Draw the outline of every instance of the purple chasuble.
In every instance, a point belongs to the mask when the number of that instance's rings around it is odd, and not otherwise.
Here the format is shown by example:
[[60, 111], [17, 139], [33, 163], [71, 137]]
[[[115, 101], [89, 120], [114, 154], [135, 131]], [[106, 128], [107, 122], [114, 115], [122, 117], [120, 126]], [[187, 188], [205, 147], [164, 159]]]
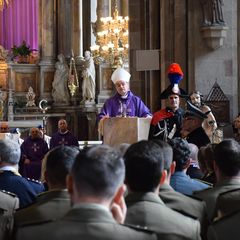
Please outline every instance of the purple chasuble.
[[54, 148], [55, 147], [60, 145], [71, 146], [75, 146], [79, 147], [78, 141], [76, 137], [69, 131], [67, 131], [67, 132], [63, 134], [59, 132], [57, 132], [51, 137], [50, 144], [50, 149]]
[[99, 120], [106, 115], [110, 117], [120, 117], [125, 116], [134, 117], [143, 117], [152, 116], [152, 115], [149, 110], [140, 98], [136, 96], [130, 91], [129, 90], [127, 98], [123, 98], [117, 93], [112, 97], [107, 100], [104, 104], [103, 108], [102, 108], [100, 113], [98, 116], [98, 120]]
[[[22, 143], [21, 148], [21, 156], [20, 173], [25, 177], [33, 179], [40, 179], [41, 173], [41, 166], [42, 160], [44, 156], [48, 151], [48, 146], [46, 142], [41, 138], [31, 139], [33, 138], [29, 137]], [[31, 163], [27, 164], [24, 164], [24, 159], [29, 159]]]

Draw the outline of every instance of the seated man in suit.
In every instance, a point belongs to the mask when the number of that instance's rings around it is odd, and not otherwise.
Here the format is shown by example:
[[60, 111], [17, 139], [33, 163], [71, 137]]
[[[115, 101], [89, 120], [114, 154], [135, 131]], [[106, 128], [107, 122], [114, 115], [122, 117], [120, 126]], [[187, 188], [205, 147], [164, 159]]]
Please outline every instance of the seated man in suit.
[[216, 215], [216, 203], [217, 197], [222, 193], [234, 189], [240, 188], [240, 180], [239, 176], [240, 172], [240, 147], [239, 143], [232, 139], [225, 139], [215, 147], [214, 152], [215, 157], [214, 160], [214, 170], [216, 174], [217, 182], [213, 188], [200, 191], [195, 193], [195, 195], [206, 202], [207, 206], [207, 210], [209, 221], [212, 221]]
[[161, 183], [159, 194], [160, 197], [167, 206], [172, 209], [192, 217], [199, 220], [201, 224], [201, 234], [204, 240], [206, 237], [206, 230], [208, 226], [207, 215], [206, 211], [206, 207], [205, 202], [191, 196], [187, 196], [176, 191], [170, 186], [170, 180], [175, 171], [176, 163], [173, 159], [173, 151], [171, 146], [167, 143], [163, 141], [159, 140], [153, 140], [158, 144], [161, 149], [164, 156], [164, 168], [166, 175], [165, 181]]
[[128, 187], [129, 193], [126, 197], [127, 209], [127, 214], [125, 223], [145, 227], [156, 232], [160, 235], [164, 233], [172, 237], [177, 236], [181, 239], [190, 239], [188, 240], [200, 239], [200, 226], [199, 222], [183, 215], [167, 207], [158, 196], [160, 185], [165, 179], [166, 173], [163, 168], [164, 164], [164, 157], [163, 152], [159, 145], [153, 141], [148, 141], [144, 140], [133, 144], [128, 148], [124, 156], [126, 168], [126, 177], [125, 181]]
[[16, 239], [21, 239], [28, 240], [33, 239], [38, 240], [42, 239], [61, 240], [71, 239], [72, 240], [83, 239], [120, 240], [124, 239], [133, 240], [145, 240], [156, 239], [156, 235], [152, 233], [148, 233], [125, 226], [118, 223], [114, 219], [110, 209], [115, 208], [114, 213], [118, 212], [118, 221], [123, 222], [125, 214], [124, 201], [123, 195], [126, 188], [124, 184], [125, 168], [123, 159], [120, 153], [109, 146], [103, 145], [99, 145], [90, 148], [86, 148], [79, 153], [74, 163], [71, 171], [67, 178], [67, 185], [73, 207], [61, 220], [47, 224], [36, 225], [32, 224], [27, 225], [19, 229]]
[[19, 175], [18, 170], [18, 165], [20, 158], [21, 152], [20, 147], [18, 143], [12, 140], [0, 140], [0, 157], [1, 155], [0, 162], [0, 189], [2, 189], [16, 194], [19, 199], [20, 207], [21, 208], [31, 204], [35, 201], [36, 195], [44, 191], [44, 186], [40, 182], [28, 179], [25, 178]]
[[48, 191], [38, 195], [35, 203], [28, 207], [20, 210], [15, 214], [15, 219], [14, 224], [16, 228], [20, 227], [27, 223], [35, 223], [45, 221], [49, 221], [53, 219], [57, 219], [63, 216], [70, 208], [70, 198], [66, 188], [66, 177], [70, 170], [76, 157], [79, 152], [79, 149], [66, 146], [58, 146], [49, 152], [46, 157], [46, 168], [44, 173], [46, 182], [48, 187]]

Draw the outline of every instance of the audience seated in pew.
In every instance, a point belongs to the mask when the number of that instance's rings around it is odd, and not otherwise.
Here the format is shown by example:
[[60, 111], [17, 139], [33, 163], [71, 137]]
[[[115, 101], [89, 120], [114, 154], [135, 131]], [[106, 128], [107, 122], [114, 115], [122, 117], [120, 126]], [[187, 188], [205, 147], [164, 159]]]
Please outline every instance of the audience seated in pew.
[[207, 215], [206, 210], [206, 205], [204, 201], [198, 199], [191, 196], [187, 196], [176, 191], [170, 186], [170, 179], [172, 175], [175, 171], [176, 163], [173, 159], [173, 151], [171, 146], [167, 143], [163, 141], [159, 140], [154, 140], [160, 147], [164, 156], [164, 168], [166, 176], [165, 181], [161, 183], [159, 194], [160, 197], [166, 205], [170, 208], [190, 217], [194, 219], [199, 219], [201, 226], [201, 233], [202, 239], [206, 239], [206, 233], [208, 225]]
[[1, 155], [0, 164], [0, 189], [2, 189], [16, 194], [19, 199], [19, 204], [20, 208], [26, 207], [31, 204], [35, 201], [37, 195], [45, 190], [43, 185], [38, 181], [30, 179], [25, 178], [19, 175], [18, 170], [18, 166], [20, 158], [21, 152], [20, 147], [18, 143], [12, 140], [0, 140], [0, 157]]
[[165, 239], [160, 234], [166, 234], [175, 239], [186, 239], [192, 240], [197, 239], [201, 239], [200, 234], [200, 222], [177, 212], [167, 207], [159, 197], [159, 192], [160, 184], [164, 182], [166, 177], [166, 171], [164, 171], [164, 156], [165, 148], [160, 146], [153, 141], [142, 140], [142, 141], [132, 144], [127, 150], [124, 156], [126, 168], [126, 176], [125, 181], [129, 192], [126, 197], [127, 213], [125, 223], [145, 227], [156, 232], [157, 232], [159, 239]]
[[126, 212], [126, 208], [124, 202], [124, 194], [126, 187], [124, 184], [125, 168], [123, 159], [118, 151], [109, 146], [102, 145], [92, 147], [83, 149], [78, 155], [67, 178], [67, 186], [72, 204], [72, 208], [68, 211], [64, 217], [56, 221], [48, 222], [26, 224], [18, 230], [15, 239], [33, 240], [48, 239], [55, 240], [68, 239], [75, 240], [79, 239], [120, 240], [124, 239], [133, 240], [157, 240], [156, 235], [152, 232], [131, 226], [131, 227], [120, 224], [112, 217], [115, 216], [118, 221], [123, 223]]
[[25, 208], [20, 210], [15, 214], [14, 223], [14, 227], [16, 231], [21, 227], [27, 224], [54, 220], [58, 219], [64, 215], [70, 208], [70, 198], [66, 186], [66, 176], [70, 171], [74, 161], [76, 157], [79, 152], [79, 149], [71, 147], [65, 146], [59, 146], [49, 151], [46, 157], [46, 167], [44, 172], [45, 180], [48, 186], [48, 191], [40, 194], [36, 197], [35, 203]]
[[190, 149], [187, 141], [181, 138], [176, 138], [169, 140], [169, 144], [172, 146], [173, 150], [173, 161], [177, 162], [176, 163], [175, 173], [171, 176], [170, 183], [173, 189], [183, 194], [190, 195], [192, 195], [194, 191], [196, 191], [204, 189], [209, 188], [209, 185], [195, 179], [191, 179], [186, 173], [187, 170], [190, 164]]
[[216, 185], [212, 188], [196, 192], [195, 194], [198, 198], [202, 199], [206, 202], [208, 217], [209, 221], [212, 221], [216, 216], [217, 211], [216, 206], [216, 202], [219, 194], [226, 192], [230, 190], [240, 188], [240, 180], [239, 176], [240, 172], [240, 144], [233, 139], [225, 139], [216, 146], [214, 150], [214, 170], [216, 175], [217, 181]]

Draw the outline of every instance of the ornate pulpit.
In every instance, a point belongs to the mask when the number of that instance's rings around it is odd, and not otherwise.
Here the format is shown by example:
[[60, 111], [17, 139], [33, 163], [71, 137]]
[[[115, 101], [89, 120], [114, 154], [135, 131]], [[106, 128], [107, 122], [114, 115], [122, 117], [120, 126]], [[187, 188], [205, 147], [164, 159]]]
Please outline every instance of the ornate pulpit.
[[141, 140], [148, 139], [149, 130], [150, 126], [151, 118], [126, 117], [116, 117], [112, 118], [109, 118], [104, 120], [103, 127], [103, 143], [112, 146], [116, 146], [122, 143], [127, 143], [131, 144]]

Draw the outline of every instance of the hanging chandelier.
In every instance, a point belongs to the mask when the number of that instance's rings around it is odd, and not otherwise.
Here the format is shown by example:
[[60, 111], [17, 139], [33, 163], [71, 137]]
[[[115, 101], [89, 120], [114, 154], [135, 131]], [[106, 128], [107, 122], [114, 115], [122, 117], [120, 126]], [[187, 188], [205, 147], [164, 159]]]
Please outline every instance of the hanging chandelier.
[[0, 11], [3, 11], [4, 7], [6, 6], [6, 8], [9, 4], [9, 0], [0, 0]]
[[128, 50], [129, 46], [128, 41], [128, 23], [129, 19], [128, 16], [123, 17], [118, 15], [117, 5], [117, 1], [115, 1], [115, 9], [112, 18], [111, 16], [107, 17], [102, 17], [100, 20], [99, 30], [96, 34], [96, 45], [90, 47], [91, 52], [93, 57], [96, 64], [105, 63], [110, 64], [112, 68], [116, 68], [128, 62]]

